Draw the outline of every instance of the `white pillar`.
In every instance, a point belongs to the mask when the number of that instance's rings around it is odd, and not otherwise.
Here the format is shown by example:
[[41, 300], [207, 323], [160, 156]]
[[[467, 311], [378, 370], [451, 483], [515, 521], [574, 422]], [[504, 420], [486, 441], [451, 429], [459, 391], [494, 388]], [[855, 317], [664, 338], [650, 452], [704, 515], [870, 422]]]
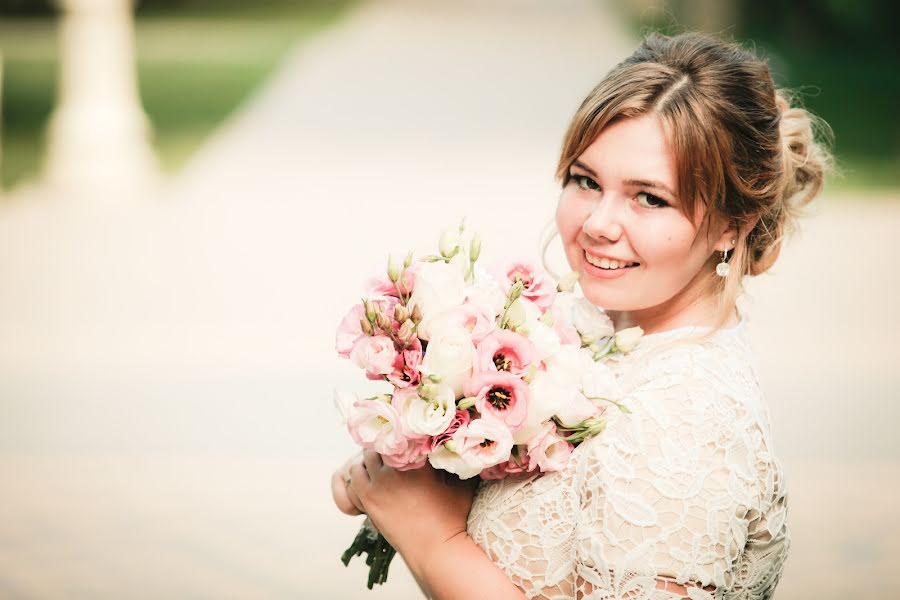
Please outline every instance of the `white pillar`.
[[150, 126], [141, 106], [137, 84], [132, 0], [56, 0], [61, 10], [59, 89], [56, 108], [49, 124], [49, 142], [45, 176], [48, 183], [68, 191], [105, 189], [141, 191], [153, 186], [159, 177], [158, 165], [148, 140]]

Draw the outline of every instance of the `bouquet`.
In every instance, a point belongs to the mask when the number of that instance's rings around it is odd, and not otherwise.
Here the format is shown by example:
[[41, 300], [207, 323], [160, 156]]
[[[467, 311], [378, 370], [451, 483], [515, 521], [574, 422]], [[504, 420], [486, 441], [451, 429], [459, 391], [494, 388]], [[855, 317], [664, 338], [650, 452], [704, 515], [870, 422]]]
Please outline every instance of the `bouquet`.
[[[467, 236], [464, 225], [443, 232], [437, 254], [415, 259], [412, 252], [400, 263], [389, 257], [387, 267], [367, 282], [365, 297], [348, 311], [336, 333], [336, 352], [364, 371], [367, 378], [391, 385], [386, 392], [362, 399], [337, 390], [334, 399], [356, 444], [379, 453], [386, 465], [402, 470], [422, 468], [426, 463], [461, 478], [495, 479], [563, 470], [575, 445], [603, 431], [605, 409], [611, 405], [628, 412], [619, 401], [615, 377], [604, 361], [614, 353], [630, 351], [643, 333], [636, 327], [616, 332], [607, 314], [573, 292], [578, 275], [572, 272], [557, 282], [531, 260], [499, 259], [486, 268], [477, 263], [482, 249], [479, 235]], [[385, 581], [394, 550], [367, 519], [353, 543], [341, 557], [344, 564], [364, 552], [370, 569], [368, 587]]]

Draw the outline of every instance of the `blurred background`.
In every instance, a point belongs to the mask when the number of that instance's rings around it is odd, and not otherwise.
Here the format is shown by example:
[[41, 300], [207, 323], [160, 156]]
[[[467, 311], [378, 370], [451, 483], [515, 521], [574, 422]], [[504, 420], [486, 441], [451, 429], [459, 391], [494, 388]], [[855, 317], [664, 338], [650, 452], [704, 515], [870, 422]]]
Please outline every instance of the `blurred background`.
[[363, 386], [354, 370], [334, 357], [333, 329], [386, 252], [431, 252], [441, 229], [465, 216], [486, 241], [484, 255], [537, 252], [539, 233], [552, 216], [558, 191], [551, 177], [566, 123], [585, 94], [650, 31], [706, 30], [745, 41], [768, 59], [778, 83], [798, 91], [803, 104], [832, 125], [839, 172], [771, 273], [748, 282], [744, 304], [792, 493], [793, 547], [778, 598], [797, 598], [900, 597], [900, 479], [900, 444], [894, 430], [900, 416], [900, 364], [892, 340], [900, 331], [900, 271], [891, 263], [889, 243], [900, 229], [900, 42], [890, 29], [900, 20], [900, 8], [886, 0], [271, 0], [251, 3], [234, 0], [0, 0], [0, 598], [415, 598], [421, 595], [399, 559], [384, 590], [367, 591], [359, 558], [346, 568], [337, 560], [360, 524], [332, 508], [328, 476], [354, 449], [331, 404], [332, 386]]

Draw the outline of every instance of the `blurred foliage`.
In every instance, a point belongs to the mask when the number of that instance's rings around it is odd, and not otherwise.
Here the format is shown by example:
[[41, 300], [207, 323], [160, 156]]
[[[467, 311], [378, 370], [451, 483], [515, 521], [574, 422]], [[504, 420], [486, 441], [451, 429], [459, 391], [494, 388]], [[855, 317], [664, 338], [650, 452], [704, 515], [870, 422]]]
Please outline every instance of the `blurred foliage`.
[[[153, 128], [153, 141], [164, 169], [177, 170], [203, 142], [205, 138], [247, 98], [292, 46], [335, 21], [353, 0], [277, 1], [258, 3], [223, 0], [158, 0], [142, 2], [135, 24], [140, 96]], [[15, 18], [6, 13], [0, 23], [0, 51], [4, 56], [2, 111], [2, 186], [7, 187], [39, 174], [45, 144], [45, 129], [55, 101], [58, 64], [56, 18], [46, 12], [53, 9], [48, 2], [2, 0], [4, 9], [19, 4]]]
[[642, 31], [654, 30], [672, 34], [691, 29], [707, 29], [745, 43], [767, 59], [777, 85], [794, 90], [805, 107], [825, 120], [834, 131], [834, 150], [843, 176], [832, 182], [838, 187], [900, 187], [900, 37], [893, 32], [900, 21], [900, 3], [890, 0], [730, 0], [727, 22], [710, 22], [703, 19], [704, 9], [720, 0], [670, 0], [658, 2], [636, 0], [629, 5], [637, 27]]

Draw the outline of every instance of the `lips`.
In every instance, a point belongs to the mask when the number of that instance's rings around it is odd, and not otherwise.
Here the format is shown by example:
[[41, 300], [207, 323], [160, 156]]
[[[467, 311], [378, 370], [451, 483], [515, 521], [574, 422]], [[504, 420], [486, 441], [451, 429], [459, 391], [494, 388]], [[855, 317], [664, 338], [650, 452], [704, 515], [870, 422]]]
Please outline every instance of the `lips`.
[[640, 264], [636, 261], [632, 261], [604, 256], [598, 256], [585, 251], [584, 253], [585, 259], [588, 263], [596, 267], [606, 270], [614, 270], [631, 268]]

